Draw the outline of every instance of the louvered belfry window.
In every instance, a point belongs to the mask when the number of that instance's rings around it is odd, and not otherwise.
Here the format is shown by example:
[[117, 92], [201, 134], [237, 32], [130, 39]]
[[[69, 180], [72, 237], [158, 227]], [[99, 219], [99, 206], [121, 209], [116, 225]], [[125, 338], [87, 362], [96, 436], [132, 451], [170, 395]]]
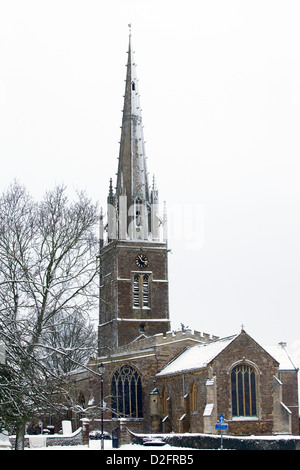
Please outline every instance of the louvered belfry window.
[[133, 307], [138, 308], [140, 305], [140, 276], [139, 274], [135, 274], [133, 278]]
[[149, 286], [150, 280], [150, 275], [146, 273], [136, 273], [133, 277], [133, 308], [150, 308]]

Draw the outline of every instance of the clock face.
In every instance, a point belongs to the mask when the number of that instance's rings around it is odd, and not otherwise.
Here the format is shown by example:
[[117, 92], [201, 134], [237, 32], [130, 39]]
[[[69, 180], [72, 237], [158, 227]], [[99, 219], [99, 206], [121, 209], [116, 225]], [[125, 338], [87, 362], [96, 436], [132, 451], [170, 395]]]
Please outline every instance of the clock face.
[[145, 268], [148, 264], [148, 260], [147, 256], [143, 254], [138, 254], [135, 260], [136, 265], [140, 268]]

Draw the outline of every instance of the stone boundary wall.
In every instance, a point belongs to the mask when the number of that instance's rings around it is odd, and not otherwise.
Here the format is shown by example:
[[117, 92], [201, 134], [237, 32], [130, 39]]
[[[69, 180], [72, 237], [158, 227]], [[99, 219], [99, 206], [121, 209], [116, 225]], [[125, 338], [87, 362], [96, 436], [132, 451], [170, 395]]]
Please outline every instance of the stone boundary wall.
[[[300, 437], [296, 436], [279, 436], [257, 437], [245, 437], [227, 436], [223, 435], [223, 449], [232, 450], [300, 450]], [[143, 439], [151, 437], [153, 438], [157, 438], [164, 441], [171, 446], [178, 447], [211, 450], [215, 450], [220, 449], [221, 443], [221, 435], [195, 434], [135, 434], [129, 431], [131, 438], [131, 442], [137, 444], [143, 444]]]
[[[75, 446], [83, 444], [83, 434], [81, 426], [73, 433], [69, 435], [58, 435], [60, 434], [52, 435], [25, 435], [25, 441], [24, 445], [28, 448], [30, 447], [30, 438], [32, 437], [33, 439], [40, 436], [45, 438], [46, 442], [46, 447], [59, 446]], [[10, 436], [9, 441], [14, 449], [15, 443], [15, 436]]]

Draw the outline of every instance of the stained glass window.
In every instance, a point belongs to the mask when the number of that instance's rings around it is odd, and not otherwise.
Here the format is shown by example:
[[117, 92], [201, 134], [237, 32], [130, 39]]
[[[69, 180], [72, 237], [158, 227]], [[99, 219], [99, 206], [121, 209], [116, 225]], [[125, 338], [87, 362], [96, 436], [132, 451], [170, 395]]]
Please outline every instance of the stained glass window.
[[240, 364], [233, 369], [231, 373], [231, 380], [232, 402], [232, 416], [257, 416], [257, 406], [256, 375], [254, 369], [250, 365], [244, 364]]
[[132, 367], [128, 365], [124, 365], [115, 372], [112, 379], [111, 388], [112, 403], [113, 417], [141, 418], [143, 416], [142, 407], [142, 385], [141, 378], [137, 371]]

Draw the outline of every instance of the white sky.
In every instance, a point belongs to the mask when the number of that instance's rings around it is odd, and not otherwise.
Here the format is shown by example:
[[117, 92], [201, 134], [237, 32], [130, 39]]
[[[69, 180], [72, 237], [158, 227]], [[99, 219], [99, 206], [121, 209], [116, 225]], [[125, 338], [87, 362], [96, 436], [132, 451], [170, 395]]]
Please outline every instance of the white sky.
[[195, 329], [221, 336], [238, 333], [242, 323], [248, 333], [261, 344], [286, 341], [294, 359], [300, 366], [300, 219], [300, 158], [299, 126], [300, 122], [300, 1], [156, 0], [0, 0], [0, 191], [4, 190], [16, 177], [38, 198], [56, 183], [64, 182], [70, 189], [86, 189], [93, 200], [105, 205], [110, 176], [116, 177], [128, 42], [128, 22], [132, 23], [133, 45], [138, 74], [149, 172], [155, 173], [161, 201], [167, 200], [170, 221], [169, 262], [171, 319], [173, 328], [178, 328], [181, 322]]

